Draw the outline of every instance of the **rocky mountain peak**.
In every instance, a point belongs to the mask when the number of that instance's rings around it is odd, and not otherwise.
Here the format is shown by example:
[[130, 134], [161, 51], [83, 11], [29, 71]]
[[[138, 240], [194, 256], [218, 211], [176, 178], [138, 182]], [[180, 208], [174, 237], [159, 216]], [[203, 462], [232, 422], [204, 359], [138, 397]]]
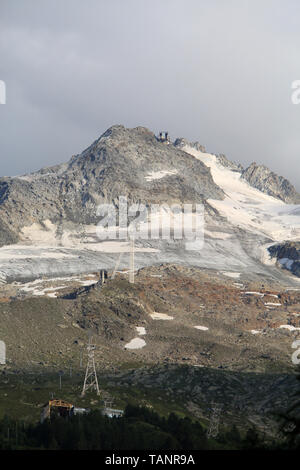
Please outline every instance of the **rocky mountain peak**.
[[282, 200], [283, 201], [290, 204], [296, 204], [300, 203], [300, 195], [293, 186], [286, 178], [279, 176], [264, 165], [259, 165], [255, 162], [252, 162], [242, 173], [242, 178], [246, 180], [252, 186], [261, 191], [269, 195]]
[[41, 170], [30, 175], [8, 179], [0, 177], [0, 217], [2, 228], [0, 235], [0, 245], [6, 244], [9, 240], [15, 241], [23, 227], [49, 220], [55, 224], [70, 223], [92, 224], [97, 223], [96, 207], [102, 203], [116, 203], [120, 195], [127, 197], [129, 203], [136, 202], [165, 204], [182, 203], [203, 203], [208, 199], [223, 199], [224, 193], [214, 182], [209, 168], [202, 162], [171, 144], [167, 145], [156, 138], [155, 134], [144, 127], [128, 129], [121, 125], [114, 125], [106, 131], [85, 150], [81, 154], [73, 156], [69, 162], [55, 167]]

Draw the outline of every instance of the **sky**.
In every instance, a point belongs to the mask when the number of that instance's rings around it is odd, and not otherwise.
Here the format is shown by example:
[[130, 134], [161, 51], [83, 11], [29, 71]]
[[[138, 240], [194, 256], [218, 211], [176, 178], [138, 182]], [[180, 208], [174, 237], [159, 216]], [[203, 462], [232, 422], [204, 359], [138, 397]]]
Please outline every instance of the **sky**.
[[300, 190], [300, 105], [292, 104], [292, 82], [300, 79], [300, 1], [293, 0], [85, 0], [0, 0], [0, 79], [6, 83], [6, 104], [0, 104], [0, 176], [21, 174], [66, 161], [86, 148], [111, 125], [122, 124], [128, 127], [144, 126], [155, 132], [168, 131], [171, 138], [184, 137], [191, 141], [199, 141], [211, 153], [224, 153], [230, 159], [246, 166], [255, 161], [286, 177]]

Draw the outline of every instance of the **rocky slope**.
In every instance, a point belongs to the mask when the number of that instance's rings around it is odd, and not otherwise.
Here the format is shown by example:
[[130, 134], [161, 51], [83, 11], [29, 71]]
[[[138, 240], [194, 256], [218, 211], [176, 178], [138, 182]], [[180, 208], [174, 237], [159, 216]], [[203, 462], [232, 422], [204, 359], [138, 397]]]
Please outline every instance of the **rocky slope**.
[[212, 405], [220, 407], [220, 427], [234, 424], [241, 430], [254, 426], [266, 436], [278, 439], [280, 437], [279, 416], [286, 413], [288, 408], [294, 408], [294, 416], [299, 414], [299, 403], [297, 396], [299, 385], [295, 376], [286, 374], [231, 373], [223, 370], [216, 370], [187, 366], [164, 365], [159, 367], [143, 368], [109, 377], [110, 383], [127, 391], [132, 388], [142, 390], [145, 394], [150, 390], [158, 390], [161, 398], [169, 402], [177, 400], [198, 419], [210, 421]]
[[[293, 369], [291, 344], [299, 332], [300, 295], [298, 291], [282, 290], [278, 284], [242, 283], [210, 271], [173, 265], [142, 268], [136, 275], [135, 284], [130, 284], [126, 275], [119, 275], [101, 288], [90, 275], [91, 281], [80, 285], [77, 279], [72, 279], [64, 286], [63, 280], [44, 281], [45, 285], [40, 287], [36, 282], [25, 285], [8, 284], [0, 294], [1, 339], [6, 342], [8, 366], [29, 368], [41, 360], [44, 367], [62, 366], [73, 362], [75, 367], [86, 338], [88, 329], [92, 329], [101, 347], [97, 359], [99, 364], [118, 364], [134, 362], [149, 363], [179, 363], [232, 370], [264, 372], [283, 372]], [[136, 339], [143, 340], [142, 344], [134, 344]]]

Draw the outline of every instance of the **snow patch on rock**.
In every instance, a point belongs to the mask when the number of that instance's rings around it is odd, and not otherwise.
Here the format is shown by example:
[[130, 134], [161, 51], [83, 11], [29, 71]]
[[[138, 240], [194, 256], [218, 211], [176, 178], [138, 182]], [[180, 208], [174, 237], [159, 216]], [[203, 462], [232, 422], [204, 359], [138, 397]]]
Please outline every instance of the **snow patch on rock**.
[[231, 272], [223, 271], [220, 273], [228, 277], [233, 278], [239, 278], [241, 274], [242, 273], [236, 272]]
[[139, 335], [146, 335], [146, 331], [145, 327], [136, 327], [136, 329]]
[[279, 328], [286, 329], [288, 329], [290, 331], [299, 331], [300, 329], [300, 327], [296, 327], [292, 325], [280, 325]]
[[139, 338], [135, 338], [130, 341], [130, 342], [125, 345], [125, 349], [131, 349], [129, 350], [135, 349], [139, 349], [143, 348], [146, 344], [146, 343], [143, 339]]
[[151, 318], [155, 320], [172, 320], [175, 318], [172, 316], [170, 316], [166, 314], [162, 313], [155, 312], [151, 314], [150, 313]]
[[160, 179], [166, 176], [179, 174], [177, 169], [173, 169], [175, 170], [163, 170], [155, 172], [154, 171], [149, 173], [145, 178], [147, 181], [151, 181]]

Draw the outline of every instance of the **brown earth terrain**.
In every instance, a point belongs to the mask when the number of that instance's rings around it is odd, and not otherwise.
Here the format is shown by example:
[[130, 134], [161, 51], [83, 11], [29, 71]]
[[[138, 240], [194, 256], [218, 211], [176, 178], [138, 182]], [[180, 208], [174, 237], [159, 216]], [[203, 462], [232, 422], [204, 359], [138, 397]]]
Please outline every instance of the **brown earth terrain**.
[[[217, 272], [173, 265], [163, 265], [139, 270], [135, 278], [135, 284], [129, 284], [126, 274], [118, 274], [114, 280], [109, 279], [103, 287], [99, 283], [79, 287], [72, 279], [66, 287], [55, 290], [58, 281], [44, 281], [47, 285], [46, 292], [35, 296], [30, 292], [21, 291], [17, 282], [4, 288], [0, 299], [1, 337], [6, 343], [8, 367], [24, 367], [39, 363], [45, 368], [69, 363], [76, 364], [84, 351], [88, 329], [92, 330], [98, 347], [96, 355], [100, 367], [134, 362], [150, 364], [157, 363], [187, 363], [193, 365], [234, 370], [267, 371], [289, 371], [293, 366], [291, 359], [292, 350], [291, 343], [299, 336], [300, 318], [300, 292], [295, 290], [283, 291], [281, 287], [253, 284], [228, 278]], [[141, 338], [147, 344], [137, 349], [126, 349], [133, 338]], [[87, 281], [95, 282], [96, 275], [84, 276]], [[138, 333], [137, 327], [146, 329], [144, 336]], [[163, 314], [153, 319], [153, 313]], [[49, 298], [47, 292], [58, 297]]]

